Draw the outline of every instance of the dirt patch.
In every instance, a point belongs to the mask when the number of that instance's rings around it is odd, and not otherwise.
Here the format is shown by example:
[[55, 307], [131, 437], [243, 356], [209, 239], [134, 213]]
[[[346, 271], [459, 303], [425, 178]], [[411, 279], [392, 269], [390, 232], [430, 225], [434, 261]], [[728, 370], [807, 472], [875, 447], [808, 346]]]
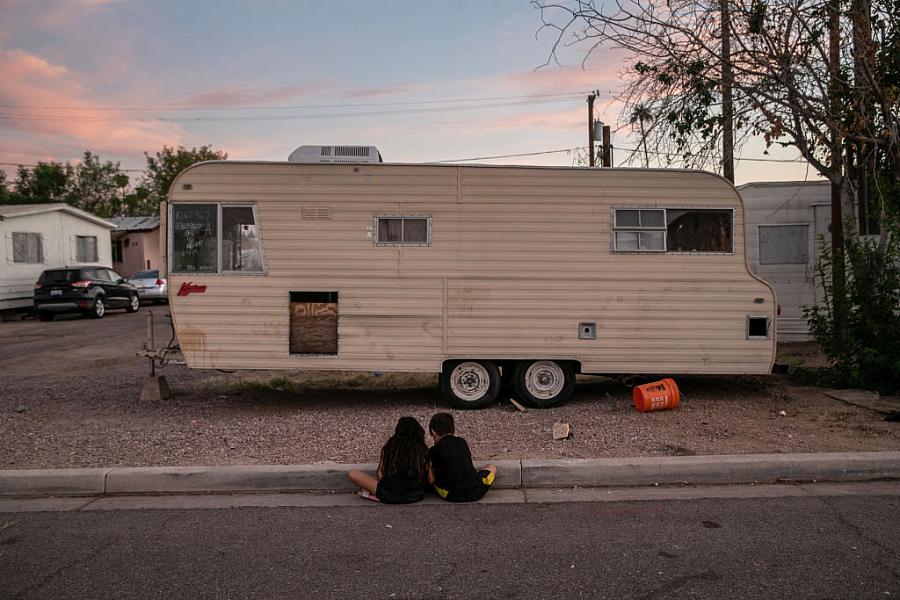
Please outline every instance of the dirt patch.
[[[144, 320], [137, 315], [113, 314], [99, 321], [75, 318], [45, 323], [26, 321], [0, 324], [0, 468], [13, 469], [59, 467], [373, 462], [399, 416], [412, 415], [425, 424], [433, 412], [447, 410], [436, 385], [436, 375], [259, 371], [224, 373], [171, 366], [164, 370], [175, 396], [163, 403], [139, 403], [140, 386], [148, 371], [146, 362], [135, 355], [144, 337]], [[631, 389], [616, 381], [582, 376], [573, 401], [555, 409], [519, 411], [510, 404], [508, 389], [494, 407], [479, 411], [453, 411], [459, 433], [468, 439], [474, 455], [482, 459], [577, 457], [607, 457], [798, 452], [900, 450], [900, 426], [871, 411], [824, 396], [820, 389], [792, 385], [786, 376], [718, 377], [675, 377], [684, 397], [680, 409], [638, 414], [631, 405]], [[571, 423], [573, 438], [556, 442], [551, 436], [554, 422]], [[157, 340], [168, 340], [166, 327], [158, 326]]]

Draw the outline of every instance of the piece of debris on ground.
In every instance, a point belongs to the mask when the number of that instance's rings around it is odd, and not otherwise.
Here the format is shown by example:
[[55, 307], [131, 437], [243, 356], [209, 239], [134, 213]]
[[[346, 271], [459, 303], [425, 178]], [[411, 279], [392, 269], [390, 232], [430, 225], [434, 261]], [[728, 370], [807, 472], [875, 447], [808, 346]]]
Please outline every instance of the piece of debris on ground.
[[553, 427], [553, 431], [552, 435], [554, 440], [561, 440], [568, 439], [572, 435], [572, 431], [571, 426], [567, 423], [554, 423]]

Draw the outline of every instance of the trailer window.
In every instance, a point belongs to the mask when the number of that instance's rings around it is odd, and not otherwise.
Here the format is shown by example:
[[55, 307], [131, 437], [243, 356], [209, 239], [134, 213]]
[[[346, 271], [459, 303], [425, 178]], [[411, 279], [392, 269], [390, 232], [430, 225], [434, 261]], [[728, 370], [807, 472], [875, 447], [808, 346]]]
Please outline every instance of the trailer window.
[[803, 224], [801, 225], [762, 225], [758, 227], [759, 260], [760, 264], [807, 264], [809, 260], [808, 245], [809, 241], [808, 236], [809, 225]]
[[76, 261], [80, 263], [93, 263], [98, 262], [97, 237], [95, 236], [76, 236]]
[[666, 250], [666, 226], [665, 209], [614, 209], [614, 251], [640, 251], [661, 252]]
[[254, 205], [174, 203], [171, 205], [170, 237], [171, 273], [264, 273], [264, 259]]
[[42, 233], [22, 232], [12, 232], [13, 254], [13, 262], [20, 263], [38, 264], [44, 262], [44, 257], [42, 239]]
[[172, 204], [172, 222], [171, 229], [172, 251], [172, 271], [187, 273], [216, 273], [218, 269], [217, 244], [218, 238], [218, 204]]
[[222, 206], [222, 240], [221, 244], [222, 266], [222, 271], [233, 271], [258, 272], [262, 271], [262, 262], [260, 250], [258, 230], [254, 217], [252, 206]]
[[733, 252], [732, 226], [733, 222], [733, 211], [729, 209], [667, 209], [667, 252]]
[[424, 217], [377, 216], [376, 221], [376, 245], [430, 245], [431, 239], [431, 217]]

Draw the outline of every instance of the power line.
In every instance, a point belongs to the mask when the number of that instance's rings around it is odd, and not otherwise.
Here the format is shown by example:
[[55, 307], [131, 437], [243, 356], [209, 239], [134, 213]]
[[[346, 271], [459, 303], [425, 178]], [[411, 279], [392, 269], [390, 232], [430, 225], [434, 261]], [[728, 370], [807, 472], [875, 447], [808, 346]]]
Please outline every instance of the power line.
[[[422, 164], [442, 164], [511, 158], [527, 157], [563, 153], [570, 153], [585, 150], [587, 146], [578, 146], [569, 148], [521, 153], [485, 156], [457, 159], [450, 159], [430, 161]], [[808, 163], [802, 159], [784, 159], [749, 157], [736, 157], [735, 160], [758, 162], [783, 163]], [[0, 165], [13, 166], [36, 167], [37, 164], [6, 162], [0, 162]], [[643, 152], [643, 150], [631, 148], [612, 146], [615, 149], [632, 152]], [[656, 151], [648, 151], [648, 154], [669, 156], [673, 154]], [[144, 169], [120, 169], [126, 172], [144, 172]]]
[[[51, 161], [51, 162], [41, 163], [33, 163], [11, 162], [0, 162], [0, 166], [11, 166], [18, 167], [37, 168], [40, 164], [47, 165], [53, 162], [60, 162], [58, 161]], [[119, 171], [126, 172], [138, 172], [142, 173], [146, 171], [146, 169], [121, 169], [120, 167]]]
[[490, 101], [580, 97], [585, 93], [580, 91], [539, 94], [470, 98], [429, 99], [404, 101], [328, 104], [250, 106], [237, 104], [233, 105], [209, 106], [188, 106], [168, 105], [140, 107], [136, 106], [97, 106], [51, 105], [8, 105], [0, 104], [0, 108], [7, 109], [50, 110], [94, 111], [107, 110], [148, 112], [189, 111], [252, 110], [296, 110], [330, 108], [349, 108], [369, 106], [402, 106], [465, 102], [485, 102]]
[[264, 115], [240, 116], [231, 115], [213, 116], [135, 116], [131, 117], [115, 115], [105, 116], [89, 116], [38, 114], [0, 114], [0, 119], [11, 121], [57, 121], [102, 122], [119, 121], [132, 122], [189, 122], [204, 121], [208, 122], [229, 121], [256, 121], [325, 119], [416, 114], [466, 111], [530, 105], [573, 102], [581, 98], [574, 96], [559, 96], [561, 97], [503, 102], [437, 107], [400, 109], [375, 111], [341, 112], [308, 114]]
[[524, 157], [560, 153], [569, 153], [577, 150], [579, 147], [572, 148], [524, 153], [489, 156], [476, 157], [463, 159], [453, 159], [447, 160], [429, 161], [432, 163], [445, 163], [468, 162], [480, 160], [485, 160], [505, 158]]
[[[805, 159], [800, 158], [794, 159], [780, 159], [772, 158], [750, 157], [735, 157], [735, 160], [751, 162], [787, 163], [808, 163]], [[651, 150], [647, 150], [646, 153], [658, 156], [677, 157], [677, 153], [670, 153]], [[621, 147], [616, 146], [613, 148], [628, 152], [635, 152], [641, 154], [645, 153], [644, 149]], [[721, 159], [721, 155], [710, 155], [711, 158]], [[619, 164], [624, 164], [624, 161]]]

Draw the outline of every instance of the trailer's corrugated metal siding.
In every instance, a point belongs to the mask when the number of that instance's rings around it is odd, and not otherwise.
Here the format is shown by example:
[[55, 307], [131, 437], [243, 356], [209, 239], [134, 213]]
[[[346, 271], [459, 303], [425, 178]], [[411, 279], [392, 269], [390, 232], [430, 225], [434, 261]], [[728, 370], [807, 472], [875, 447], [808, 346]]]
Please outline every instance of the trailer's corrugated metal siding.
[[[267, 269], [267, 275], [169, 275], [173, 312], [183, 351], [191, 367], [438, 371], [445, 357], [578, 359], [586, 372], [741, 373], [768, 372], [774, 356], [774, 340], [746, 340], [746, 315], [773, 315], [775, 298], [768, 286], [749, 275], [744, 260], [744, 218], [738, 195], [722, 180], [712, 175], [677, 171], [428, 166], [424, 165], [325, 165], [226, 163], [201, 164], [181, 175], [173, 187], [172, 202], [256, 202]], [[735, 208], [734, 254], [614, 254], [609, 250], [612, 206]], [[291, 356], [288, 351], [290, 291], [339, 291], [338, 356]], [[375, 214], [431, 215], [433, 244], [427, 247], [375, 247], [371, 237]], [[598, 340], [578, 340], [579, 321], [598, 323]], [[173, 294], [185, 280], [208, 287], [205, 293], [179, 297]], [[330, 218], [301, 218], [301, 208], [330, 208]]]

